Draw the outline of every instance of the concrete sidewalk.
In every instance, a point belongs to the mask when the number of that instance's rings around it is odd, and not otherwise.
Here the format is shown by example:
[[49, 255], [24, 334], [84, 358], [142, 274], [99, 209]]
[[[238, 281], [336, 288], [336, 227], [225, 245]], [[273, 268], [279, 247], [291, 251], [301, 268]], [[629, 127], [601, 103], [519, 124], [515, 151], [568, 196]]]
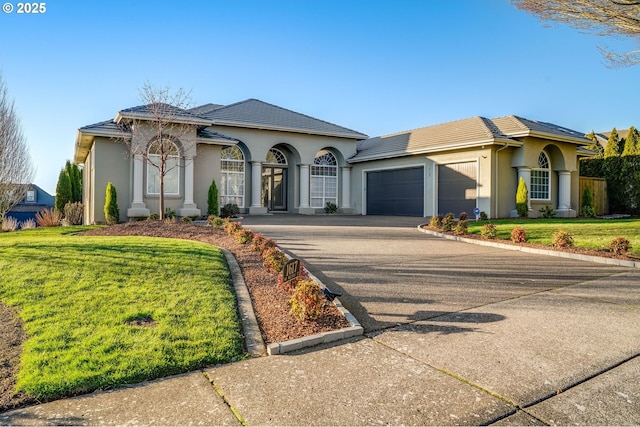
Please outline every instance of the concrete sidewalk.
[[498, 425], [640, 425], [640, 274], [637, 269], [592, 264], [581, 261], [479, 247], [423, 235], [406, 218], [406, 227], [389, 227], [384, 218], [263, 218], [247, 218], [246, 226], [276, 238], [285, 249], [304, 260], [325, 283], [346, 292], [342, 300], [352, 313], [364, 313], [365, 336], [278, 356], [260, 357], [117, 390], [47, 403], [0, 414], [0, 424], [29, 425], [138, 425], [477, 425], [494, 423]]

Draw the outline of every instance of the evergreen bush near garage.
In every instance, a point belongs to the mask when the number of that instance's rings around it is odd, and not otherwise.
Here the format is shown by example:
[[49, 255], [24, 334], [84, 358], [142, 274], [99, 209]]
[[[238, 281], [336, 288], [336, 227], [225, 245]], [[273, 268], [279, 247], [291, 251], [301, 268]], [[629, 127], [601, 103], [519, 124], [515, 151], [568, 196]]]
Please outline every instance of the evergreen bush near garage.
[[468, 234], [468, 221], [469, 220], [466, 219], [462, 220], [458, 220], [453, 230], [455, 235], [464, 235]]
[[240, 213], [239, 206], [236, 204], [229, 203], [224, 205], [220, 211], [220, 216], [224, 218], [228, 218], [236, 216]]
[[455, 218], [453, 213], [447, 213], [444, 217], [442, 221], [442, 230], [446, 232], [449, 232], [453, 230], [455, 226]]
[[617, 237], [611, 241], [609, 245], [609, 249], [613, 254], [618, 255], [625, 255], [631, 248], [629, 240], [624, 237]]
[[481, 235], [484, 239], [495, 239], [497, 236], [497, 229], [495, 225], [490, 223], [487, 223], [482, 225], [480, 233]]
[[572, 234], [563, 230], [556, 230], [552, 236], [552, 245], [557, 248], [570, 248], [574, 247], [574, 239]]

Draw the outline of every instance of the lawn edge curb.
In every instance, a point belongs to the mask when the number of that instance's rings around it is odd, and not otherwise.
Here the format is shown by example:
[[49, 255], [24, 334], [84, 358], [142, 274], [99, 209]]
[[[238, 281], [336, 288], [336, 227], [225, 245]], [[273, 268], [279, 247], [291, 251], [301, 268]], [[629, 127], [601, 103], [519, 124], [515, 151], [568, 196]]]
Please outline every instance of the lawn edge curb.
[[623, 267], [640, 268], [640, 261], [619, 260], [619, 259], [580, 254], [558, 251], [551, 249], [542, 249], [523, 246], [512, 245], [504, 242], [496, 242], [488, 240], [480, 240], [462, 237], [439, 232], [423, 228], [427, 223], [416, 226], [420, 232], [447, 239], [467, 243], [498, 248], [503, 249], [519, 251], [536, 254], [553, 256], [591, 262]]
[[226, 249], [220, 248], [226, 259], [229, 268], [233, 283], [237, 300], [238, 310], [241, 320], [246, 349], [254, 358], [266, 355], [266, 349], [253, 307], [248, 289], [245, 282], [239, 265], [236, 259], [232, 253]]

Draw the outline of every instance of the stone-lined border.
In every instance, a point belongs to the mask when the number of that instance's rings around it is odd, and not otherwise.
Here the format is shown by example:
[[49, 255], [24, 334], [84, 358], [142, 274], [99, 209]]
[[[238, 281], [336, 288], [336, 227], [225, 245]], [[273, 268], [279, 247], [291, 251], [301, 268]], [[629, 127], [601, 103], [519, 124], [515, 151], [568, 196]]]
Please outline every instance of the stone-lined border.
[[232, 277], [238, 305], [238, 309], [241, 319], [247, 351], [254, 357], [264, 356], [266, 354], [265, 345], [260, 331], [251, 300], [248, 289], [245, 282], [239, 265], [236, 259], [231, 252], [224, 248], [220, 248], [224, 254]]
[[[283, 354], [296, 350], [336, 341], [356, 336], [363, 335], [364, 330], [358, 321], [341, 303], [338, 298], [334, 299], [333, 303], [352, 326], [338, 330], [325, 332], [279, 343], [273, 343], [266, 347], [261, 334], [247, 287], [241, 272], [240, 267], [232, 253], [224, 248], [220, 248], [225, 256], [232, 278], [238, 304], [238, 308], [241, 318], [247, 351], [254, 357]], [[307, 270], [309, 276], [323, 288], [324, 284]], [[286, 253], [287, 257], [292, 258]]]
[[467, 238], [461, 236], [457, 236], [439, 232], [423, 228], [426, 224], [417, 225], [418, 230], [424, 233], [452, 240], [484, 246], [494, 247], [503, 249], [520, 251], [529, 253], [553, 256], [598, 263], [619, 266], [623, 267], [640, 268], [640, 261], [634, 261], [580, 254], [575, 253], [536, 248], [525, 246], [520, 246], [488, 240], [483, 240]]

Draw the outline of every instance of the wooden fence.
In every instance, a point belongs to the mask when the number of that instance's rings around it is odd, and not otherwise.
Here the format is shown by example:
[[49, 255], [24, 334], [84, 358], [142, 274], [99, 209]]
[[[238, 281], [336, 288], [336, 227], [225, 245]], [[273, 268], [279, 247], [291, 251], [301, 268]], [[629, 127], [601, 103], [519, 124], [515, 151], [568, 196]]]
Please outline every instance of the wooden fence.
[[606, 179], [600, 178], [585, 177], [579, 176], [579, 206], [582, 206], [582, 195], [585, 187], [591, 187], [593, 194], [594, 208], [596, 215], [607, 215], [609, 211], [607, 193], [607, 186]]

